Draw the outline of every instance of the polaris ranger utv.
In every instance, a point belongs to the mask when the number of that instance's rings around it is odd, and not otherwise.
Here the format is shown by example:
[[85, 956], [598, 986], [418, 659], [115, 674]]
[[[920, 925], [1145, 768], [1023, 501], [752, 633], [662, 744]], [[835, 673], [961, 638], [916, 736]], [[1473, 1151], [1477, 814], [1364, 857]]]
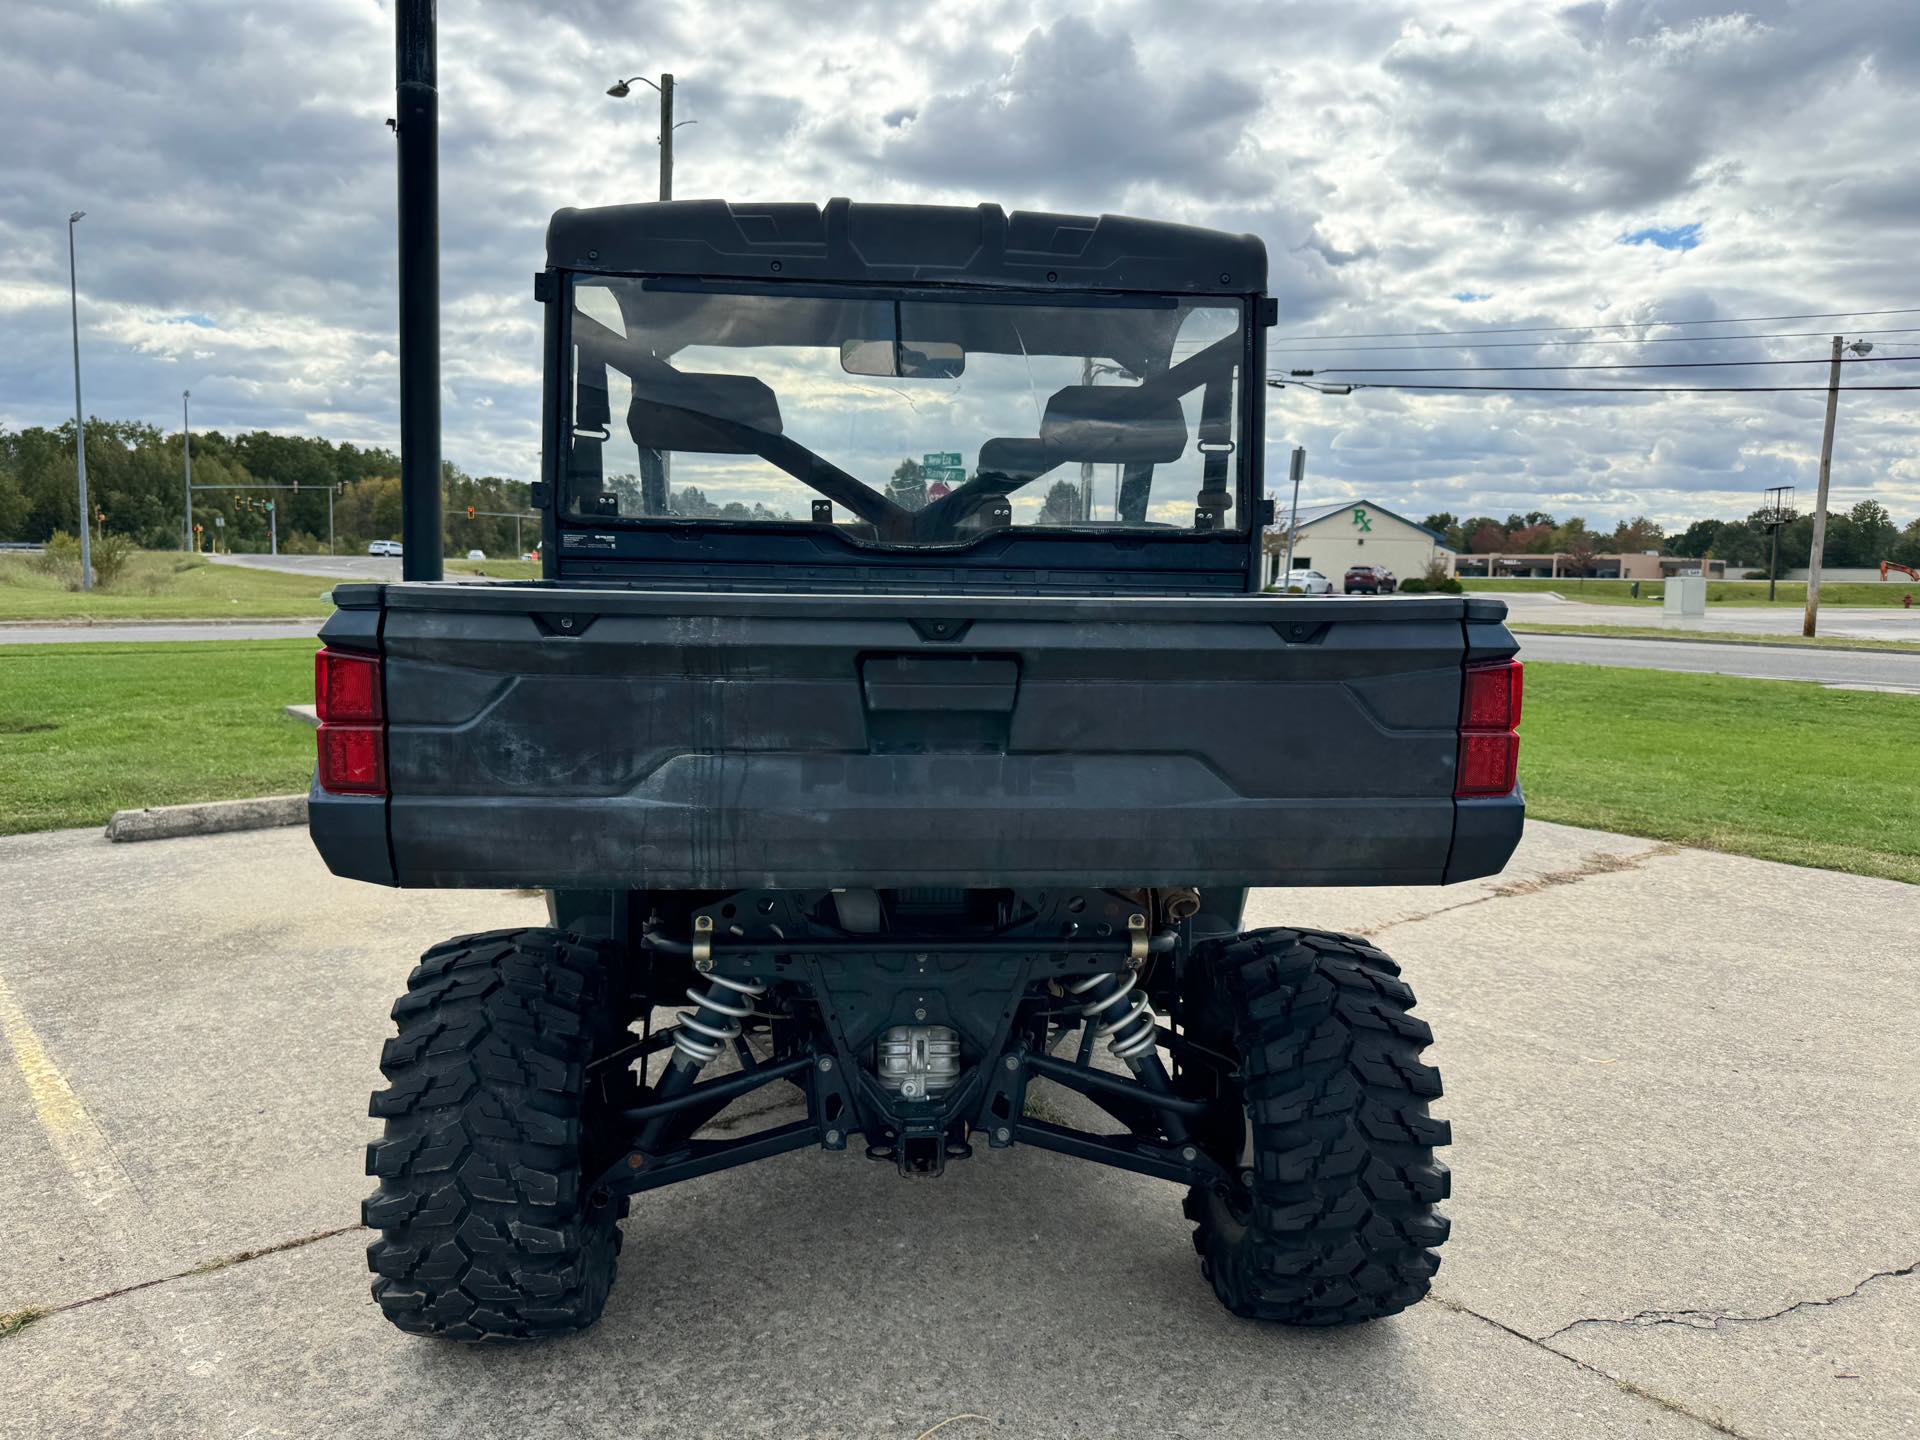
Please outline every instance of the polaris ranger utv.
[[[1440, 884], [1498, 872], [1522, 830], [1515, 769], [1521, 674], [1498, 601], [1450, 596], [1382, 601], [1261, 595], [1263, 330], [1275, 320], [1259, 240], [1144, 220], [831, 201], [826, 206], [683, 201], [557, 213], [534, 294], [545, 307], [544, 578], [534, 583], [341, 585], [318, 659], [319, 753], [310, 831], [333, 872], [385, 885], [545, 888], [550, 926], [460, 937], [427, 952], [395, 1007], [370, 1155], [373, 1295], [401, 1329], [480, 1342], [578, 1330], [602, 1313], [633, 1197], [796, 1149], [849, 1150], [926, 1179], [984, 1148], [1040, 1147], [1181, 1185], [1203, 1273], [1233, 1313], [1301, 1325], [1345, 1324], [1397, 1312], [1425, 1295], [1447, 1232], [1438, 1075], [1419, 1058], [1430, 1037], [1392, 960], [1358, 936], [1240, 926], [1248, 886]], [[797, 1117], [744, 1136], [701, 1133], [730, 1102], [779, 1085], [798, 1087]], [[1113, 1120], [1104, 1134], [1030, 1115], [1026, 1089], [1040, 1078], [1077, 1090]]]

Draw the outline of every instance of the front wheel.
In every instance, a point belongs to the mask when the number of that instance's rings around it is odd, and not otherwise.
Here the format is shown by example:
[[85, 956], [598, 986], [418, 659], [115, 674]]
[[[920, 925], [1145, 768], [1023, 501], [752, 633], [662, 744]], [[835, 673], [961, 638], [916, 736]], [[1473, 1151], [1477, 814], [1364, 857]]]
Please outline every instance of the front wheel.
[[1302, 1325], [1336, 1325], [1370, 1320], [1401, 1311], [1426, 1296], [1449, 1224], [1433, 1207], [1448, 1194], [1449, 1174], [1433, 1152], [1450, 1139], [1448, 1124], [1428, 1115], [1428, 1101], [1442, 1093], [1438, 1073], [1418, 1058], [1432, 1037], [1426, 1022], [1409, 1015], [1415, 999], [1392, 960], [1357, 937], [1270, 928], [1202, 945], [1188, 970], [1187, 1027], [1195, 1041], [1235, 1056], [1240, 1070], [1230, 1077], [1195, 1066], [1182, 1074], [1182, 1088], [1213, 1100], [1197, 1135], [1239, 1183], [1191, 1190], [1185, 1206], [1204, 1271], [1226, 1308], [1243, 1317]]
[[392, 1010], [400, 1033], [386, 1044], [380, 1063], [389, 1085], [372, 1097], [371, 1114], [385, 1121], [385, 1136], [369, 1146], [367, 1168], [380, 1187], [363, 1205], [363, 1222], [381, 1232], [368, 1250], [374, 1297], [389, 1320], [404, 1331], [469, 1342], [528, 1339], [580, 1330], [599, 1318], [613, 1281], [620, 1240], [618, 1203], [593, 1204], [583, 1189], [607, 1165], [612, 1113], [633, 1102], [633, 1075], [617, 1063], [593, 1069], [593, 1058], [611, 1054], [627, 1039], [610, 944], [541, 928], [466, 936], [428, 950]]

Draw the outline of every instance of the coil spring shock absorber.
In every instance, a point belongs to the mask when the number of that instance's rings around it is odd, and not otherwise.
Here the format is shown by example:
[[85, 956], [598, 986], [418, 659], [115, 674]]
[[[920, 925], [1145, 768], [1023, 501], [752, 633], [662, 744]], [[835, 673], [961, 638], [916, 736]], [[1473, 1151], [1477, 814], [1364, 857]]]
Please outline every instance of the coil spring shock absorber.
[[1157, 1016], [1145, 994], [1137, 991], [1138, 975], [1133, 970], [1092, 975], [1069, 986], [1075, 996], [1093, 995], [1078, 1012], [1091, 1023], [1097, 1023], [1097, 1038], [1108, 1038], [1109, 1049], [1117, 1057], [1131, 1062], [1154, 1051], [1157, 1045]]
[[[694, 1008], [680, 1011], [673, 1039], [675, 1051], [649, 1098], [654, 1101], [671, 1099], [690, 1089], [703, 1066], [743, 1033], [743, 1021], [753, 1013], [753, 1000], [767, 990], [765, 982], [706, 974], [709, 987], [704, 993], [694, 985], [685, 991]], [[646, 1122], [635, 1144], [638, 1150], [649, 1153], [656, 1151], [674, 1117], [659, 1114]]]
[[716, 1058], [724, 1047], [743, 1033], [743, 1021], [753, 1014], [753, 1001], [769, 988], [763, 983], [709, 974], [710, 989], [704, 995], [696, 986], [689, 986], [685, 993], [695, 1008], [679, 1012], [673, 1043], [677, 1053], [676, 1065], [682, 1058], [695, 1069]]
[[[1093, 975], [1068, 986], [1073, 996], [1091, 996], [1080, 1010], [1089, 1025], [1097, 1026], [1096, 1037], [1107, 1037], [1110, 1051], [1124, 1062], [1144, 1087], [1164, 1094], [1172, 1092], [1171, 1080], [1158, 1054], [1158, 1020], [1149, 1000], [1138, 989], [1139, 973], [1131, 970]], [[1172, 1112], [1160, 1112], [1157, 1119], [1168, 1140], [1175, 1145], [1185, 1145], [1189, 1139], [1185, 1123]]]

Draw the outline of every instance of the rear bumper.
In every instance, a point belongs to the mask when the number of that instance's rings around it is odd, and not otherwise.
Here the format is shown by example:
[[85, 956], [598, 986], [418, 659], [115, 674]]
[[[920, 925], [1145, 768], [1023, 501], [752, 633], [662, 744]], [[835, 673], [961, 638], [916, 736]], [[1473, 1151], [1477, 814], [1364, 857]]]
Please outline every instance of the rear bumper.
[[[1281, 800], [1205, 795], [1205, 771], [1178, 756], [1157, 765], [1159, 785], [1117, 784], [1111, 767], [1078, 758], [1050, 760], [1051, 784], [1008, 795], [1003, 757], [763, 757], [696, 757], [662, 770], [645, 794], [616, 797], [396, 797], [389, 801], [313, 793], [309, 809], [314, 843], [335, 873], [380, 883], [419, 887], [532, 887], [595, 890], [938, 886], [1017, 887], [1066, 882], [1105, 886], [1435, 885], [1498, 873], [1519, 839], [1524, 811], [1520, 794], [1489, 800]], [[877, 789], [877, 768], [889, 771], [889, 788]]]

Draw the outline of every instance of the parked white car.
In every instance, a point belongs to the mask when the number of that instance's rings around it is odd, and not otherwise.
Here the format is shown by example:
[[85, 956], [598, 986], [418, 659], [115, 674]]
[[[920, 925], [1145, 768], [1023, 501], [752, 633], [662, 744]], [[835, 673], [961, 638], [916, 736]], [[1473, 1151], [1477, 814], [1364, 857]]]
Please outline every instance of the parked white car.
[[1331, 594], [1333, 587], [1331, 580], [1319, 571], [1310, 569], [1295, 569], [1288, 572], [1285, 581], [1276, 588], [1289, 592], [1297, 590], [1309, 595]]

